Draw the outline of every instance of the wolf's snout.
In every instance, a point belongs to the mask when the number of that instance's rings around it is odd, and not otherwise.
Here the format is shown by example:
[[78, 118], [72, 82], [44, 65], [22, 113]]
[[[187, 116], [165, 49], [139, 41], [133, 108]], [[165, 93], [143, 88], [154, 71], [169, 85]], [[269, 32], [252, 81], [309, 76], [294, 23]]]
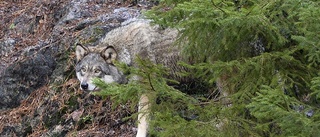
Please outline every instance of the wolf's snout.
[[87, 90], [89, 85], [87, 84], [89, 83], [81, 83], [81, 85], [80, 85], [83, 90]]

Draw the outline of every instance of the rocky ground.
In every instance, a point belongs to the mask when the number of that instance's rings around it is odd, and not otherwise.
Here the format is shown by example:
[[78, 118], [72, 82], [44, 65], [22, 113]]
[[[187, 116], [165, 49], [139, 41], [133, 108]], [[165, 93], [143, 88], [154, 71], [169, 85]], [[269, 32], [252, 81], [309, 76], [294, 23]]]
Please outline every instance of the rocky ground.
[[100, 38], [104, 36], [109, 31], [119, 26], [121, 22], [131, 18], [138, 17], [142, 10], [148, 9], [155, 5], [157, 1], [145, 0], [19, 0], [6, 0], [0, 2], [0, 98], [0, 136], [50, 136], [120, 136], [134, 136], [136, 132], [136, 124], [134, 119], [124, 119], [137, 110], [128, 108], [126, 104], [121, 105], [113, 109], [111, 99], [103, 99], [79, 90], [79, 83], [76, 79], [74, 69], [75, 63], [74, 46], [77, 42], [89, 44], [97, 44]]

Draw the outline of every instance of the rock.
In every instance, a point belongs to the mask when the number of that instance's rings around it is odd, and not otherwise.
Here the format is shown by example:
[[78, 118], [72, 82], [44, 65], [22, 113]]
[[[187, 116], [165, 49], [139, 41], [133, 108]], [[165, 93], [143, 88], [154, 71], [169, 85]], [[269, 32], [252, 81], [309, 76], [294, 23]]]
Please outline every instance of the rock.
[[64, 23], [68, 23], [67, 24], [72, 21], [75, 20], [83, 18], [87, 18], [92, 16], [92, 14], [89, 9], [89, 8], [85, 6], [87, 1], [88, 0], [72, 0], [64, 9], [63, 11], [66, 11], [63, 16], [58, 23], [59, 25]]
[[114, 22], [117, 23], [121, 22], [120, 23], [126, 20], [137, 17], [141, 14], [140, 13], [138, 10], [134, 9], [127, 8], [123, 7], [116, 9], [112, 12], [112, 14], [109, 13], [98, 16], [98, 19], [105, 23], [109, 22], [107, 23], [109, 24]]
[[56, 63], [52, 55], [44, 53], [39, 53], [29, 57], [24, 60], [11, 65], [5, 69], [2, 76], [0, 76], [0, 90], [0, 109], [17, 107], [20, 103], [20, 101], [24, 99], [34, 90], [44, 85], [55, 68]]
[[0, 57], [3, 56], [8, 56], [8, 52], [9, 54], [13, 49], [16, 42], [15, 40], [11, 38], [7, 38], [5, 41], [1, 42], [0, 43]]

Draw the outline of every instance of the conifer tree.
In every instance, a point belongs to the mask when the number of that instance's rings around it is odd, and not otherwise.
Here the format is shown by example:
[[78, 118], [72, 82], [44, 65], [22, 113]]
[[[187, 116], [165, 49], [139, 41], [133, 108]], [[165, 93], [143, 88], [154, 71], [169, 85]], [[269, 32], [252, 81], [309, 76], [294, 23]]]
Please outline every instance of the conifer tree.
[[103, 90], [99, 94], [112, 97], [116, 102], [123, 103], [129, 100], [136, 104], [140, 92], [149, 92], [151, 100], [156, 100], [152, 104], [151, 112], [152, 116], [150, 133], [156, 136], [315, 136], [320, 134], [320, 114], [319, 110], [320, 88], [320, 2], [316, 0], [210, 0], [162, 0], [159, 5], [146, 13], [147, 17], [163, 27], [170, 27], [179, 29], [179, 38], [176, 45], [182, 47], [184, 56], [193, 58], [194, 64], [180, 63], [196, 72], [191, 75], [210, 85], [215, 85], [219, 80], [223, 81], [222, 88], [214, 90], [202, 89], [216, 95], [215, 91], [222, 92], [229, 92], [228, 98], [232, 104], [225, 106], [225, 102], [207, 98], [201, 94], [191, 95], [167, 85], [168, 80], [162, 77], [166, 72], [163, 67], [141, 60], [137, 60], [140, 65], [139, 69], [122, 66], [125, 70], [130, 69], [133, 75], [138, 75], [144, 78], [144, 81], [123, 85], [106, 85], [101, 82], [97, 82]]

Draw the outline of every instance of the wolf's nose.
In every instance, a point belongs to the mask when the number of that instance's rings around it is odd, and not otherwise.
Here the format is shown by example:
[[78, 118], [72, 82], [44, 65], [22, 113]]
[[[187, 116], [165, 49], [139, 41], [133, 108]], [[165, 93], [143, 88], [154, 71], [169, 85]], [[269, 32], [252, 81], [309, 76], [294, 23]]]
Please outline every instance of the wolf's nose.
[[88, 84], [86, 83], [81, 83], [81, 87], [83, 90], [87, 90], [88, 88]]

